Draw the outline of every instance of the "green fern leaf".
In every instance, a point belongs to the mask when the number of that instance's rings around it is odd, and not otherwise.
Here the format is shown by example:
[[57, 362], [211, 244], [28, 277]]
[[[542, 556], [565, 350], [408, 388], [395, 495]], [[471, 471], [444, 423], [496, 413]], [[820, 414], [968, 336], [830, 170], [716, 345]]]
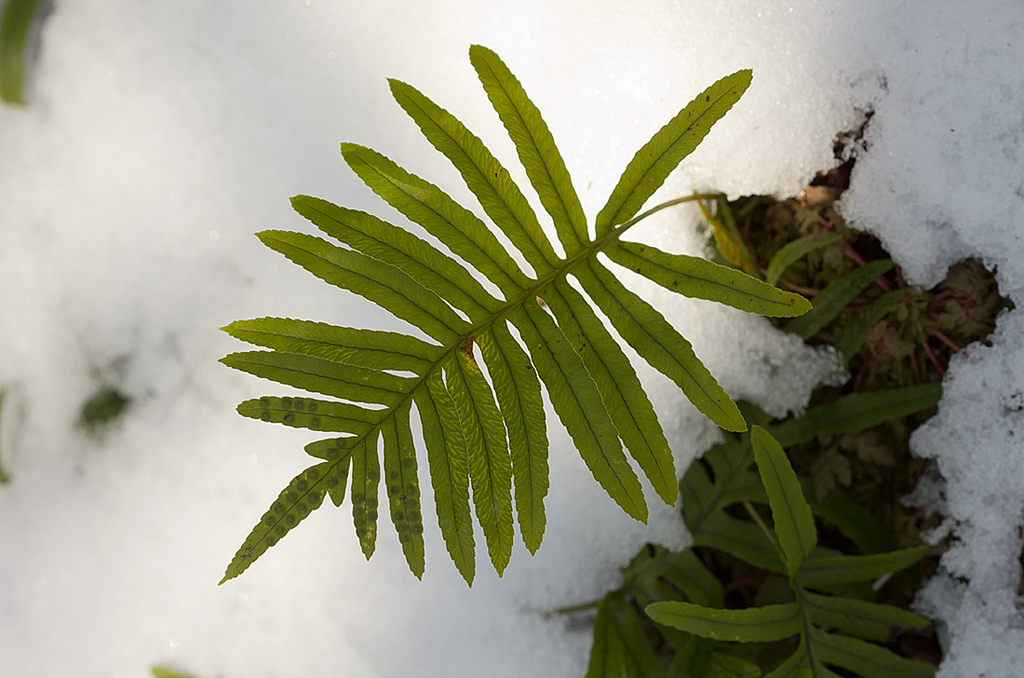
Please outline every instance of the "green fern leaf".
[[596, 231], [599, 238], [609, 233], [616, 225], [625, 223], [634, 216], [684, 158], [694, 150], [708, 133], [712, 125], [724, 116], [739, 99], [752, 82], [752, 70], [741, 70], [709, 87], [681, 111], [643, 146], [629, 163], [605, 206], [596, 217]]
[[384, 444], [384, 468], [386, 488], [391, 516], [410, 569], [418, 578], [422, 578], [425, 562], [422, 518], [417, 463], [411, 428], [409, 422], [409, 403], [405, 403], [382, 428]]
[[466, 441], [455, 405], [438, 372], [427, 377], [426, 388], [416, 391], [416, 402], [422, 422], [432, 486], [434, 490], [438, 522], [450, 556], [467, 583], [471, 584], [475, 574], [475, 546], [469, 506], [469, 477]]
[[489, 386], [476, 362], [471, 344], [457, 351], [456, 359], [449, 362], [447, 385], [458, 410], [468, 449], [481, 451], [469, 456], [469, 473], [477, 517], [483, 529], [492, 562], [499, 575], [503, 573], [511, 555], [513, 535], [511, 484], [512, 471], [510, 454], [507, 447], [505, 427]]
[[492, 381], [499, 406], [507, 429], [515, 491], [515, 502], [520, 530], [525, 545], [532, 554], [539, 548], [546, 523], [543, 501], [548, 491], [548, 450], [544, 409], [540, 385], [529, 358], [504, 325], [494, 325], [489, 333], [476, 337]]
[[[383, 471], [388, 504], [410, 569], [420, 577], [424, 559], [414, 436], [409, 422], [413, 403], [418, 411], [438, 520], [447, 550], [464, 578], [471, 583], [476, 570], [470, 492], [494, 568], [501, 574], [511, 554], [516, 519], [526, 548], [535, 553], [545, 530], [544, 500], [548, 490], [548, 448], [541, 383], [545, 384], [551, 403], [593, 476], [628, 515], [645, 522], [649, 511], [627, 451], [666, 503], [674, 504], [678, 493], [671, 453], [664, 432], [628, 358], [593, 308], [605, 312], [620, 335], [649, 362], [676, 382], [700, 410], [731, 431], [747, 427], [734, 403], [695, 356], [689, 344], [648, 304], [624, 288], [596, 256], [644, 261], [649, 275], [679, 292], [767, 315], [799, 315], [804, 300], [700, 259], [675, 257], [618, 240], [638, 218], [635, 213], [748, 87], [751, 73], [743, 70], [716, 83], [665, 126], [632, 160], [598, 221], [599, 238], [592, 237], [570, 177], [547, 126], [518, 81], [492, 51], [473, 46], [469, 58], [555, 228], [564, 256], [557, 254], [524, 195], [490, 151], [453, 116], [407, 84], [391, 80], [391, 92], [434, 147], [451, 160], [491, 220], [533, 270], [526, 274], [488, 225], [441, 190], [377, 152], [355, 144], [341, 144], [342, 155], [354, 172], [381, 198], [436, 239], [448, 252], [376, 217], [304, 195], [292, 198], [293, 208], [343, 248], [317, 236], [281, 231], [260, 232], [262, 242], [328, 283], [361, 296], [422, 331], [429, 339], [283, 318], [263, 318], [232, 323], [223, 329], [233, 336], [267, 350], [229, 354], [222, 362], [247, 373], [339, 400], [272, 396], [244, 401], [238, 411], [251, 418], [343, 435], [307, 445], [309, 455], [325, 460], [332, 503], [341, 505], [350, 473], [355, 527], [366, 556], [374, 550], [383, 438]], [[245, 556], [229, 567], [228, 578], [236, 576], [262, 551], [246, 541]], [[264, 545], [262, 527], [249, 536]], [[584, 293], [567, 281], [572, 274]], [[280, 500], [287, 513], [290, 494]]]
[[774, 528], [781, 546], [789, 575], [794, 576], [817, 543], [817, 533], [810, 508], [803, 496], [802, 490], [795, 473], [779, 443], [763, 428], [756, 426], [750, 431], [754, 455], [768, 498], [774, 522]]
[[763, 642], [782, 640], [800, 633], [802, 624], [797, 604], [792, 603], [739, 610], [720, 610], [684, 602], [658, 602], [647, 606], [646, 611], [649, 617], [656, 622], [690, 633], [711, 639], [728, 641]]
[[536, 106], [531, 101], [520, 83], [495, 53], [481, 46], [475, 45], [470, 48], [470, 61], [477, 73], [490, 101], [514, 143], [521, 162], [547, 213], [551, 216], [566, 254], [571, 257], [580, 253], [589, 239], [585, 215], [564, 162], [556, 147], [554, 139]]

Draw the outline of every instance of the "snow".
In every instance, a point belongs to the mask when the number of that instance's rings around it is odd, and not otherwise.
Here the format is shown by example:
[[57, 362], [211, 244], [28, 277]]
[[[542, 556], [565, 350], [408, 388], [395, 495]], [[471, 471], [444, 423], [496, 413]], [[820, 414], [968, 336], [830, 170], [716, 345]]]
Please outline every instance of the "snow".
[[[159, 663], [199, 676], [567, 676], [584, 674], [590, 633], [546, 612], [600, 596], [642, 542], [686, 543], [667, 506], [645, 528], [625, 517], [595, 484], [560, 428], [553, 427], [549, 530], [536, 558], [518, 546], [502, 580], [487, 570], [481, 549], [477, 582], [468, 590], [446, 556], [425, 496], [427, 567], [422, 583], [408, 573], [391, 527], [382, 519], [376, 554], [368, 564], [359, 551], [348, 512], [323, 507], [235, 581], [215, 586], [234, 551], [284, 484], [304, 466], [305, 433], [242, 419], [233, 410], [242, 399], [285, 390], [231, 371], [215, 361], [241, 346], [215, 329], [239, 318], [281, 315], [401, 331], [396, 320], [351, 296], [329, 288], [260, 245], [252, 233], [268, 228], [308, 229], [286, 199], [300, 192], [394, 217], [343, 165], [337, 143], [352, 140], [372, 147], [466, 199], [456, 172], [428, 146], [387, 93], [387, 76], [411, 83], [461, 118], [512, 168], [515, 156], [467, 61], [469, 44], [487, 44], [508, 63], [544, 114], [565, 157], [588, 214], [595, 215], [634, 151], [686, 102], [714, 80], [741, 68], [754, 68], [754, 85], [658, 196], [710, 190], [793, 195], [819, 170], [831, 166], [831, 139], [873, 109], [867, 140], [839, 209], [855, 226], [875, 231], [914, 282], [931, 286], [956, 259], [973, 255], [998, 268], [999, 284], [1019, 308], [1001, 317], [991, 348], [971, 347], [951, 365], [939, 413], [911, 441], [917, 454], [937, 461], [931, 503], [941, 504], [956, 542], [916, 604], [941, 622], [947, 651], [940, 678], [1011, 678], [1024, 663], [1024, 606], [1018, 593], [1024, 503], [1023, 415], [1024, 191], [1024, 7], [1015, 0], [974, 2], [635, 2], [346, 2], [322, 0], [145, 3], [113, 0], [101, 3], [57, 3], [43, 24], [25, 109], [0, 107], [0, 382], [7, 387], [0, 451], [14, 482], [0, 489], [0, 675], [141, 677]], [[770, 330], [765, 321], [705, 303], [670, 300], [647, 288], [730, 392], [780, 414], [803, 408], [814, 383], [829, 376], [830, 360]], [[681, 469], [714, 440], [715, 431], [662, 380], [644, 371]], [[661, 212], [633, 234], [676, 251], [700, 252], [694, 208]], [[82, 404], [104, 385], [119, 387], [133, 402], [117, 425], [90, 435], [76, 425]]]

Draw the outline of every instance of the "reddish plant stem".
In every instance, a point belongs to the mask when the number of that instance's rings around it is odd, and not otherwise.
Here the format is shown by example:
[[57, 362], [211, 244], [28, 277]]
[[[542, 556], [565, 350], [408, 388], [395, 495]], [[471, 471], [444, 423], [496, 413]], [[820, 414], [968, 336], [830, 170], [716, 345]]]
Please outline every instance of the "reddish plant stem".
[[941, 331], [937, 329], [933, 331], [934, 336], [937, 338], [943, 343], [950, 347], [953, 352], [958, 352], [962, 350], [960, 347]]
[[945, 376], [945, 369], [941, 365], [929, 345], [927, 339], [924, 339], [921, 343], [922, 346], [929, 359], [941, 376]]

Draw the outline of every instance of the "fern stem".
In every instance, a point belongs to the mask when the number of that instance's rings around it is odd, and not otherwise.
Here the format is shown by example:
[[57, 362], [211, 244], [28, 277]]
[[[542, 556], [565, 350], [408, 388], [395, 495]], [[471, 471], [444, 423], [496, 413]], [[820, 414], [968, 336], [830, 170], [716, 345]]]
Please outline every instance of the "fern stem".
[[704, 200], [723, 199], [728, 197], [721, 193], [705, 194], [696, 193], [690, 196], [674, 199], [657, 205], [645, 211], [620, 225], [616, 230], [624, 230], [651, 215], [666, 208], [685, 203]]

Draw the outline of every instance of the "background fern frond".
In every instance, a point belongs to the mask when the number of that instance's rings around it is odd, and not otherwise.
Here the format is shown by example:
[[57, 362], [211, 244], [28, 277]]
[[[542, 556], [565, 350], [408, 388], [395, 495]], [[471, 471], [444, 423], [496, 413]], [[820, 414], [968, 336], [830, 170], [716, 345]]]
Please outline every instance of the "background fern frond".
[[421, 577], [424, 565], [416, 444], [410, 421], [413, 404], [418, 412], [438, 521], [449, 555], [468, 583], [475, 577], [474, 509], [494, 568], [501, 574], [512, 556], [515, 521], [529, 551], [539, 548], [546, 523], [544, 500], [548, 490], [548, 448], [541, 384], [588, 468], [607, 493], [633, 518], [646, 522], [648, 507], [629, 453], [665, 503], [674, 504], [678, 492], [671, 451], [654, 409], [618, 340], [604, 325], [596, 310], [608, 316], [619, 335], [650, 363], [675, 381], [702, 412], [731, 431], [747, 427], [738, 409], [683, 339], [655, 309], [625, 288], [596, 256], [601, 252], [677, 292], [768, 315], [797, 316], [809, 306], [802, 298], [705, 260], [665, 254], [647, 246], [621, 242], [643, 204], [751, 84], [748, 70], [720, 80], [678, 114], [633, 158], [599, 218], [594, 238], [549, 128], [517, 79], [493, 52], [474, 45], [469, 58], [555, 228], [564, 256], [559, 256], [525, 197], [493, 154], [452, 115], [406, 83], [390, 81], [393, 96], [437, 150], [450, 159], [495, 226], [519, 252], [508, 252], [490, 226], [437, 187], [372, 149], [350, 143], [340, 145], [344, 160], [372, 191], [438, 241], [447, 251], [379, 218], [305, 195], [292, 198], [293, 208], [341, 246], [312, 235], [282, 231], [260, 232], [262, 242], [328, 283], [366, 298], [426, 334], [427, 341], [391, 332], [346, 328], [299, 320], [267, 318], [231, 323], [224, 331], [264, 349], [226, 356], [225, 365], [338, 400], [273, 396], [248, 400], [238, 407], [243, 416], [344, 435], [306, 445], [306, 452], [319, 460], [313, 490], [286, 490], [228, 567], [226, 580], [237, 575], [311, 511], [314, 500], [329, 494], [336, 506], [344, 500], [347, 481], [358, 538], [367, 558], [374, 552], [382, 471], [388, 506], [411, 571]]

